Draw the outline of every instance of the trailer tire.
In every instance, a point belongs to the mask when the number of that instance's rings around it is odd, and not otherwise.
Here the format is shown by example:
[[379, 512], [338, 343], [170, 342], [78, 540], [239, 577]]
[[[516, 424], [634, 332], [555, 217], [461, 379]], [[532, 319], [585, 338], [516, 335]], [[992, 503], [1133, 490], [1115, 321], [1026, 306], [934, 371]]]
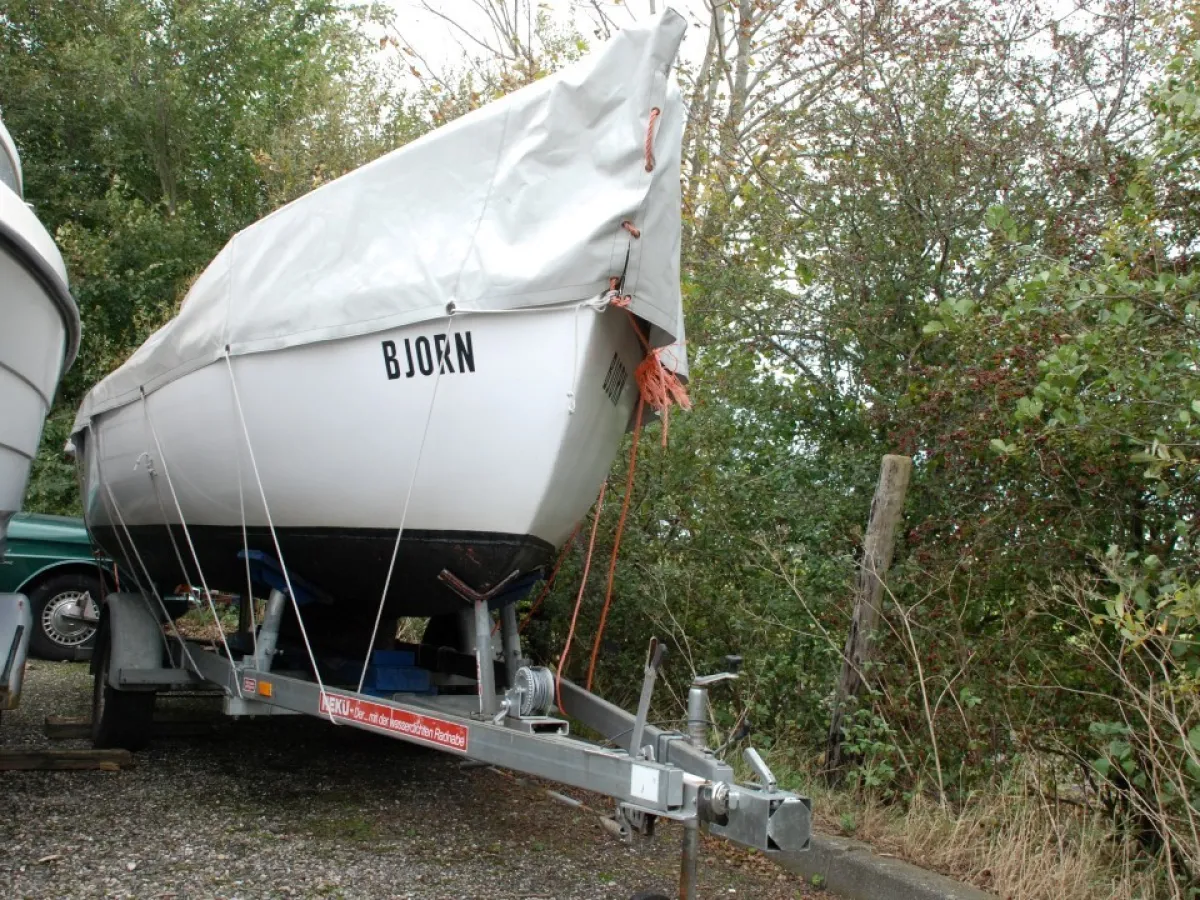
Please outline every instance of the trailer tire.
[[102, 629], [95, 651], [92, 715], [92, 741], [95, 748], [117, 748], [132, 751], [143, 749], [150, 740], [156, 696], [154, 691], [124, 691], [113, 688], [108, 682], [111, 647], [111, 639], [107, 629]]
[[631, 900], [669, 900], [669, 898], [664, 894], [656, 892], [640, 892], [632, 896]]

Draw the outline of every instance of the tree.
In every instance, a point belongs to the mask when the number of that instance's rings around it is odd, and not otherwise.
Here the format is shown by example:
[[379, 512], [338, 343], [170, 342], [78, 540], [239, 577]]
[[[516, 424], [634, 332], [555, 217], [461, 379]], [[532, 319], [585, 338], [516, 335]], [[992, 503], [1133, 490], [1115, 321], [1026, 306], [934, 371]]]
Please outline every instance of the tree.
[[63, 250], [81, 312], [84, 337], [79, 359], [62, 384], [32, 480], [29, 506], [59, 511], [74, 508], [73, 477], [59, 458], [74, 407], [85, 390], [119, 364], [141, 342], [172, 315], [190, 282], [232, 234], [280, 204], [414, 136], [425, 127], [407, 112], [402, 96], [380, 71], [362, 27], [362, 13], [330, 0], [248, 2], [244, 0], [174, 0], [160, 3], [91, 0], [65, 5], [44, 0], [13, 0], [0, 15], [0, 95], [5, 121], [22, 153], [28, 198]]

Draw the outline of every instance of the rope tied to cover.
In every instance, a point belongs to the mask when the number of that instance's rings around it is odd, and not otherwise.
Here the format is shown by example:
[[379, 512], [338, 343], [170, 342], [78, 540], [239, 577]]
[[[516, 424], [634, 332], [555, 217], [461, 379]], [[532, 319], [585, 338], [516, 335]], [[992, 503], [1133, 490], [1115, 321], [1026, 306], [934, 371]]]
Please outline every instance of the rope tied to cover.
[[655, 166], [655, 160], [653, 151], [654, 126], [661, 113], [660, 107], [653, 107], [650, 111], [646, 132], [644, 148], [645, 160], [645, 171], [649, 173], [653, 171]]
[[596, 510], [592, 526], [584, 567], [573, 613], [570, 623], [568, 634], [556, 670], [555, 693], [556, 701], [560, 712], [566, 716], [566, 712], [562, 705], [562, 697], [561, 686], [562, 672], [567, 662], [586, 586], [595, 544], [596, 535], [601, 514], [607, 485], [607, 480], [602, 484], [596, 504]]

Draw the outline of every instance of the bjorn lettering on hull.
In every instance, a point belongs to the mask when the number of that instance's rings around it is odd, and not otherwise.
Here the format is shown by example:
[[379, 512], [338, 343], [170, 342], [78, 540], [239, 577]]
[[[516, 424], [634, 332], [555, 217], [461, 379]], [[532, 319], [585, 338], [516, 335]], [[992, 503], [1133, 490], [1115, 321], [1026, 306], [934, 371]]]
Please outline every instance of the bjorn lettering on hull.
[[[387, 339], [381, 341], [385, 372], [389, 380], [413, 378], [417, 373], [426, 376], [434, 374], [434, 357], [430, 352], [430, 339], [424, 335], [415, 339], [415, 355], [416, 363], [414, 367], [414, 339], [404, 338], [402, 342], [404, 356], [403, 367], [396, 341]], [[475, 354], [472, 334], [470, 330], [463, 332], [456, 332], [452, 335], [438, 333], [433, 336], [433, 345], [436, 350], [437, 363], [441, 373], [464, 374], [475, 372]]]

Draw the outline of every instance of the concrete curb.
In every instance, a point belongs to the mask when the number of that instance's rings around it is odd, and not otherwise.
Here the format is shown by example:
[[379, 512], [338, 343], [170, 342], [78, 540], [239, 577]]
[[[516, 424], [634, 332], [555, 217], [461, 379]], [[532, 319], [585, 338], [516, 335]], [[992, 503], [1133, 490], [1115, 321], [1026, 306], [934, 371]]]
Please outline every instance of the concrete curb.
[[898, 859], [877, 854], [868, 844], [847, 838], [813, 834], [808, 852], [777, 855], [776, 860], [787, 870], [803, 876], [811, 882], [814, 876], [819, 876], [820, 886], [833, 893], [852, 900], [999, 900], [994, 895]]

